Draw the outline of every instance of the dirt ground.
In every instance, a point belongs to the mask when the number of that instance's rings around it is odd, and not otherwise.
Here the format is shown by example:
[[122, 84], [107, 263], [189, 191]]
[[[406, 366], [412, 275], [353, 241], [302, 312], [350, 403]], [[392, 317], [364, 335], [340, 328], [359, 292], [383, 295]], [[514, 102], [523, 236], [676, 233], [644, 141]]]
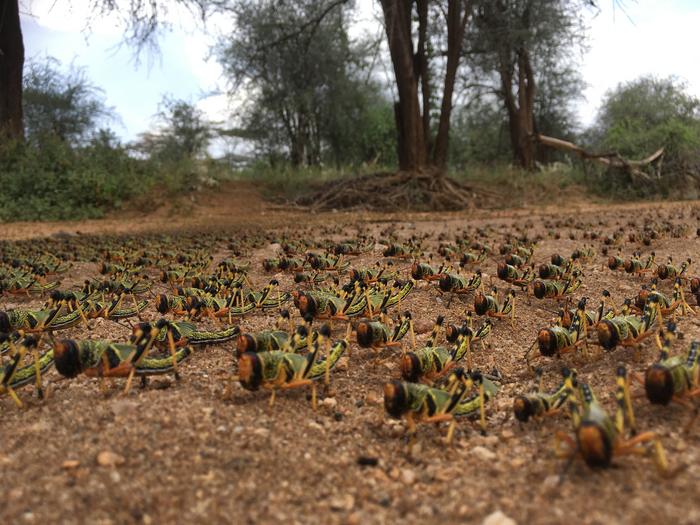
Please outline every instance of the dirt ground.
[[[673, 479], [661, 478], [650, 457], [624, 456], [614, 459], [614, 467], [594, 472], [577, 459], [561, 478], [565, 461], [554, 456], [554, 432], [572, 430], [564, 414], [521, 425], [512, 416], [513, 397], [534, 388], [522, 357], [542, 327], [549, 326], [559, 307], [555, 300], [528, 299], [518, 291], [515, 329], [506, 321], [496, 321], [485, 352], [475, 351], [475, 365], [483, 370], [499, 369], [505, 382], [487, 409], [488, 434], [482, 436], [475, 421], [459, 420], [453, 445], [444, 444], [445, 426], [420, 426], [415, 447], [408, 449], [403, 425], [384, 416], [382, 384], [399, 377], [398, 350], [386, 350], [378, 357], [352, 343], [352, 354], [332, 374], [332, 392], [322, 396], [318, 411], [312, 412], [305, 390], [280, 392], [273, 408], [268, 407], [268, 392], [249, 392], [236, 385], [230, 398], [223, 395], [228, 378], [235, 373], [233, 343], [203, 348], [182, 365], [180, 382], [167, 375], [122, 395], [120, 379], [104, 394], [97, 380], [81, 377], [65, 381], [53, 370], [47, 373], [48, 397], [41, 402], [30, 385], [18, 391], [27, 406], [20, 411], [8, 396], [0, 397], [0, 523], [480, 523], [497, 510], [519, 523], [699, 523], [700, 422], [685, 432], [693, 411], [677, 403], [664, 407], [649, 405], [639, 384], [633, 387], [638, 428], [659, 434], [672, 466], [685, 466]], [[648, 280], [603, 268], [602, 239], [621, 227], [625, 232], [622, 254], [656, 252], [657, 261], [699, 259], [700, 202], [610, 206], [584, 204], [536, 209], [402, 215], [331, 213], [321, 214], [272, 207], [261, 202], [252, 188], [238, 185], [204, 196], [180, 211], [158, 210], [142, 218], [134, 213], [91, 222], [0, 225], [0, 239], [15, 239], [62, 234], [224, 229], [232, 237], [273, 232], [338, 239], [366, 233], [378, 240], [372, 253], [350, 258], [353, 267], [370, 266], [383, 258], [381, 241], [389, 227], [404, 239], [413, 234], [426, 235], [425, 251], [435, 253], [441, 232], [451, 241], [460, 231], [480, 228], [494, 249], [517, 226], [543, 237], [536, 247], [534, 262], [546, 262], [554, 252], [565, 255], [592, 243], [598, 254], [583, 264], [584, 284], [574, 297], [588, 296], [595, 305], [605, 288], [619, 305]], [[641, 345], [640, 355], [622, 347], [589, 359], [574, 355], [540, 361], [548, 389], [557, 385], [562, 363], [575, 368], [609, 410], [613, 411], [616, 364], [642, 373], [658, 354], [652, 339]], [[472, 295], [449, 302], [433, 287], [420, 283], [401, 307], [414, 313], [421, 343], [432, 320], [439, 314], [456, 323], [473, 304]], [[689, 226], [678, 238], [662, 233], [647, 246], [627, 241], [627, 233], [639, 230], [645, 221]], [[99, 319], [90, 333], [84, 328], [67, 329], [60, 337], [128, 339], [128, 328]], [[275, 253], [269, 243], [241, 258], [252, 262], [250, 280], [259, 289], [274, 275], [262, 272], [261, 260]], [[674, 347], [680, 351], [694, 338], [700, 338], [700, 316], [679, 317], [678, 326], [686, 338]], [[97, 263], [80, 263], [63, 278], [62, 289], [97, 275]], [[276, 314], [256, 312], [240, 320], [246, 332], [271, 327]], [[42, 299], [0, 298], [0, 309], [41, 304]], [[96, 459], [102, 451], [116, 455], [116, 466], [101, 466]], [[482, 271], [495, 276], [496, 256], [481, 264]], [[283, 289], [294, 289], [290, 274], [278, 274]], [[212, 250], [215, 261], [230, 254], [223, 244]], [[143, 317], [154, 320], [160, 315], [150, 305]], [[341, 337], [344, 323], [336, 323], [334, 337]], [[405, 277], [411, 262], [397, 263]], [[596, 240], [584, 239], [585, 232], [599, 234]], [[662, 281], [661, 290], [670, 294], [670, 284]], [[376, 459], [376, 464], [361, 465], [366, 458]], [[700, 274], [694, 262], [690, 275]]]

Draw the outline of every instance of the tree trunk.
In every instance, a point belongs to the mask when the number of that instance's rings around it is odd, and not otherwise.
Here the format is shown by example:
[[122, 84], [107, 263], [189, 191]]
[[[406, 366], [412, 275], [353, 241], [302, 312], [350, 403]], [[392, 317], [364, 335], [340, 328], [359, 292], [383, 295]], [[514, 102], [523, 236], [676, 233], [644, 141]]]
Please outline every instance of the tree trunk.
[[[449, 0], [447, 15], [447, 59], [440, 117], [433, 158], [435, 165], [441, 170], [446, 169], [448, 152], [450, 121], [455, 80], [461, 54], [462, 45], [467, 21], [471, 13], [471, 2], [464, 2], [464, 0]], [[464, 11], [461, 10], [464, 3]]]
[[416, 77], [420, 79], [420, 83], [422, 99], [422, 119], [423, 135], [425, 143], [426, 155], [429, 156], [431, 149], [431, 127], [430, 118], [431, 88], [430, 73], [426, 46], [427, 42], [428, 20], [428, 0], [416, 0], [416, 5], [418, 17], [418, 39], [417, 48], [414, 59], [414, 69]]
[[412, 1], [400, 0], [381, 0], [385, 21], [385, 27], [397, 85], [399, 99], [395, 106], [395, 114], [398, 138], [398, 150], [399, 166], [401, 170], [410, 171], [417, 171], [425, 167], [427, 160], [426, 145], [421, 115], [418, 94], [418, 77], [414, 69], [413, 45], [411, 31]]
[[499, 73], [501, 81], [501, 93], [508, 116], [509, 132], [509, 137], [514, 161], [519, 163], [519, 131], [518, 108], [512, 90], [513, 74], [508, 52], [502, 50], [500, 56], [500, 68]]
[[524, 48], [518, 49], [518, 95], [519, 99], [518, 118], [518, 156], [522, 167], [530, 172], [535, 169], [536, 146], [534, 134], [534, 105], [535, 85], [528, 51]]
[[23, 130], [22, 95], [22, 74], [24, 62], [24, 49], [20, 21], [18, 0], [1, 0], [0, 5], [0, 145], [8, 140], [22, 140], [24, 135]]

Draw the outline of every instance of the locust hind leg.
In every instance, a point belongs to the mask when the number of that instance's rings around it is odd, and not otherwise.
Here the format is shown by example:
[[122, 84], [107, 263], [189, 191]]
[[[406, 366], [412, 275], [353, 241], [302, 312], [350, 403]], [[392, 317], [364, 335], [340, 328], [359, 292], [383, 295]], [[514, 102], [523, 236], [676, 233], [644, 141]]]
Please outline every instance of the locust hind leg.
[[17, 406], [20, 409], [24, 407], [24, 406], [14, 389], [9, 386], [6, 386], [6, 390]]

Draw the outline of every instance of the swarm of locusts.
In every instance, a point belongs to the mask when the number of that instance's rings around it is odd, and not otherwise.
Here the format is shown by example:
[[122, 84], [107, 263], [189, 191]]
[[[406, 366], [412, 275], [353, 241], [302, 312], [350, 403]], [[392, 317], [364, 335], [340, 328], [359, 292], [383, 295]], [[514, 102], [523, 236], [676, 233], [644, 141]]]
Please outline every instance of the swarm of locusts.
[[[456, 235], [420, 233], [389, 227], [372, 235], [365, 229], [352, 236], [344, 229], [329, 226], [318, 236], [306, 231], [215, 233], [112, 237], [74, 236], [0, 243], [0, 392], [3, 411], [52, 403], [51, 383], [62, 381], [94, 381], [94, 396], [139, 395], [132, 390], [147, 387], [150, 377], [167, 374], [182, 382], [215, 345], [231, 355], [221, 399], [230, 399], [237, 383], [248, 404], [268, 403], [273, 412], [280, 397], [303, 408], [307, 401], [293, 390], [307, 391], [311, 410], [318, 410], [318, 396], [344, 397], [333, 378], [369, 364], [382, 371], [382, 381], [371, 386], [384, 401], [381, 411], [386, 418], [403, 420], [408, 447], [418, 439], [449, 446], [456, 433], [489, 432], [496, 411], [504, 408], [526, 429], [533, 421], [552, 416], [559, 422], [552, 453], [572, 462], [579, 458], [592, 467], [606, 467], [625, 454], [650, 455], [662, 475], [675, 474], [658, 433], [644, 430], [644, 421], [635, 418], [634, 404], [649, 403], [659, 411], [672, 410], [672, 402], [689, 409], [689, 430], [700, 394], [700, 342], [683, 336], [683, 326], [697, 315], [700, 302], [700, 282], [688, 253], [664, 254], [652, 247], [667, 237], [692, 239], [696, 234], [678, 215], [617, 225], [545, 220], [539, 235], [530, 221], [514, 226], [463, 227]], [[512, 334], [508, 355], [519, 363], [517, 371], [503, 374], [495, 353], [497, 335]], [[633, 292], [624, 296], [596, 286], [601, 276], [614, 274]], [[540, 245], [569, 231], [570, 252], [543, 252]], [[96, 325], [119, 325], [125, 335], [114, 340], [93, 337]], [[585, 374], [586, 367], [614, 354], [614, 364], [604, 373]], [[525, 329], [518, 323], [522, 312], [537, 312], [539, 327]], [[518, 393], [502, 404], [504, 384]], [[92, 272], [88, 279], [74, 277], [78, 267]], [[421, 423], [443, 424], [445, 432], [435, 431]], [[26, 403], [32, 387], [41, 401]], [[414, 298], [419, 294], [427, 306], [416, 309]], [[591, 383], [610, 385], [595, 392]]]

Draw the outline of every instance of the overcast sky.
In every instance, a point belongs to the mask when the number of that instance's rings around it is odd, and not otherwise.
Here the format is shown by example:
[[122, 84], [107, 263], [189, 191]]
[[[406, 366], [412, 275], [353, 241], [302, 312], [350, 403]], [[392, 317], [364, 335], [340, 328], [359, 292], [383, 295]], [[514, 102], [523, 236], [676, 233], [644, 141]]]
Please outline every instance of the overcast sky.
[[[179, 21], [171, 32], [162, 34], [160, 41], [161, 53], [157, 56], [142, 56], [139, 62], [135, 62], [133, 50], [121, 45], [121, 27], [118, 18], [96, 20], [87, 32], [85, 26], [87, 0], [73, 0], [72, 4], [66, 0], [26, 0], [20, 3], [23, 8], [22, 23], [27, 57], [50, 55], [67, 65], [83, 66], [92, 82], [103, 89], [107, 104], [115, 109], [121, 121], [114, 124], [115, 131], [127, 141], [153, 126], [152, 118], [164, 93], [195, 102], [214, 120], [224, 120], [235, 107], [224, 95], [225, 83], [216, 60], [208, 55], [215, 40], [214, 35], [222, 27], [211, 27], [205, 32], [188, 12], [177, 8], [171, 9], [170, 18]], [[603, 10], [590, 20], [590, 51], [583, 57], [581, 70], [588, 87], [585, 92], [587, 100], [578, 107], [582, 124], [590, 124], [604, 92], [618, 84], [645, 74], [663, 76], [674, 75], [687, 82], [691, 92], [700, 98], [700, 0], [625, 0], [626, 13], [613, 9], [613, 0], [601, 0]], [[378, 10], [377, 0], [356, 0], [359, 10], [360, 27], [373, 30], [373, 11]]]

